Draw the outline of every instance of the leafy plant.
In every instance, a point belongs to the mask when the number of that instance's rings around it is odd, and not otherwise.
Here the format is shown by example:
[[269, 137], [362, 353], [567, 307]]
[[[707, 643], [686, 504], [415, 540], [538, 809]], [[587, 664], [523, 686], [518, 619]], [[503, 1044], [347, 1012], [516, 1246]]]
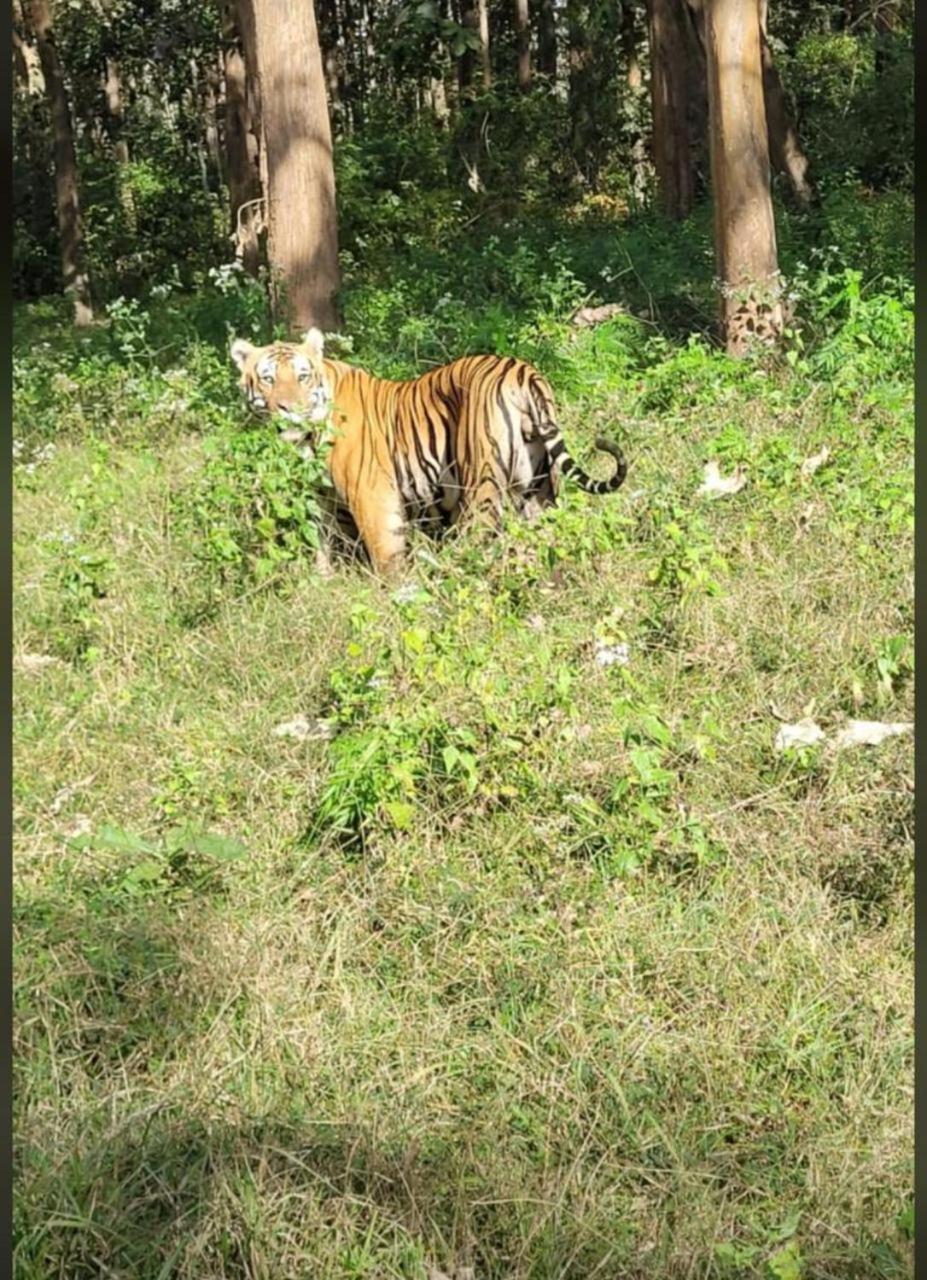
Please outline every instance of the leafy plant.
[[223, 887], [226, 868], [246, 858], [247, 850], [238, 840], [185, 826], [175, 826], [156, 839], [144, 838], [111, 824], [103, 824], [95, 833], [74, 837], [67, 842], [78, 853], [100, 853], [116, 855], [105, 862], [102, 882], [109, 893], [119, 894], [131, 899], [160, 897], [180, 900]]

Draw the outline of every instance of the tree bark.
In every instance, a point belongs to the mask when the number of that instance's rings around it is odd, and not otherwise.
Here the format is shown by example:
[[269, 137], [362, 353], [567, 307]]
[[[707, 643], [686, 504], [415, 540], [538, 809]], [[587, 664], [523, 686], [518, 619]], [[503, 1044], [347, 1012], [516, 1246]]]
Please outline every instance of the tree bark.
[[78, 175], [71, 110], [56, 46], [48, 0], [29, 0], [26, 8], [39, 55], [53, 127], [56, 201], [64, 292], [73, 300], [75, 325], [89, 325], [93, 320], [89, 278], [84, 264], [82, 228], [80, 210]]
[[225, 139], [226, 161], [230, 204], [231, 237], [236, 247], [236, 255], [249, 275], [257, 278], [261, 259], [258, 230], [261, 225], [260, 202], [262, 198], [257, 137], [253, 131], [248, 99], [245, 59], [239, 44], [232, 6], [226, 6], [224, 17]]
[[774, 170], [784, 178], [789, 195], [798, 206], [807, 207], [812, 203], [815, 193], [810, 174], [810, 165], [801, 143], [787, 97], [776, 67], [767, 36], [767, 0], [761, 0], [760, 11], [763, 69], [763, 87], [771, 162]]
[[638, 49], [638, 42], [634, 7], [626, 3], [621, 10], [621, 44], [625, 59], [625, 70], [628, 95], [632, 108], [632, 117], [636, 126], [631, 146], [632, 180], [631, 185], [634, 199], [638, 206], [643, 205], [648, 183], [646, 143], [641, 121], [644, 93], [642, 72]]
[[667, 216], [676, 219], [684, 219], [691, 210], [695, 193], [695, 156], [698, 140], [692, 127], [693, 51], [685, 0], [648, 0], [648, 13], [651, 59], [651, 89], [654, 168], [656, 172], [660, 207]]
[[492, 75], [490, 47], [488, 0], [477, 0], [478, 26], [480, 41], [480, 57], [483, 89], [488, 91], [492, 85]]
[[557, 37], [556, 16], [554, 8], [554, 0], [540, 0], [537, 6], [538, 22], [538, 46], [537, 65], [539, 71], [555, 80], [557, 73]]
[[590, 155], [596, 139], [596, 119], [592, 99], [592, 78], [593, 54], [588, 35], [588, 8], [581, 0], [567, 0], [568, 90], [572, 158], [584, 180], [588, 181], [591, 177]]
[[222, 151], [219, 138], [220, 92], [221, 79], [218, 67], [211, 58], [207, 64], [204, 80], [203, 102], [204, 106], [204, 134], [207, 155], [215, 173], [220, 188], [225, 177]]
[[105, 62], [105, 79], [104, 86], [110, 137], [116, 164], [118, 192], [126, 228], [130, 234], [135, 232], [137, 223], [134, 199], [128, 180], [129, 149], [124, 134], [124, 107], [120, 66], [116, 58], [107, 55]]
[[[462, 102], [473, 95], [473, 72], [475, 64], [475, 52], [467, 47], [457, 60], [458, 93]], [[472, 0], [462, 0], [460, 16], [460, 25], [478, 34], [479, 30], [479, 19], [477, 10]]]
[[312, 0], [243, 0], [251, 12], [264, 141], [266, 145], [268, 252], [274, 306], [299, 333], [312, 325], [331, 332], [339, 327], [335, 298], [340, 286], [332, 144], [323, 68]]
[[754, 343], [773, 344], [781, 334], [782, 320], [775, 226], [770, 188], [768, 141], [764, 104], [759, 0], [705, 0], [705, 27], [709, 102], [711, 171], [714, 199], [716, 261], [722, 291], [721, 320], [727, 351], [741, 357]]
[[529, 7], [528, 0], [515, 0], [515, 20], [517, 55], [517, 81], [519, 89], [523, 92], [530, 90], [531, 79]]

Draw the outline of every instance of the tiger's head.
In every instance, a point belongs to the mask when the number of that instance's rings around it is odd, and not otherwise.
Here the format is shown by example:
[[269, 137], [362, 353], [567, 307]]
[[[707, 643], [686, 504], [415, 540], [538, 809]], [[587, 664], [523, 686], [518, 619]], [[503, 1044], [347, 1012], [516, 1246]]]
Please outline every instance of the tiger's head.
[[251, 409], [262, 416], [278, 418], [283, 438], [294, 443], [304, 443], [312, 432], [306, 428], [326, 420], [331, 406], [331, 389], [325, 376], [323, 361], [323, 335], [317, 328], [311, 328], [299, 343], [275, 343], [260, 348], [241, 338], [231, 343], [230, 354], [241, 374], [240, 387]]

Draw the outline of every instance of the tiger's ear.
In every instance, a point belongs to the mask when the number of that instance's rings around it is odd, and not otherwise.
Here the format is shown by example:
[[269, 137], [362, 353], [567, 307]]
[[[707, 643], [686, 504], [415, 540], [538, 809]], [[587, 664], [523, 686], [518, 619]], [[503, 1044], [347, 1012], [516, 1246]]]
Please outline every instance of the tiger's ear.
[[230, 354], [233, 361], [240, 370], [243, 369], [246, 362], [255, 349], [254, 345], [244, 339], [239, 338], [233, 341], [230, 347]]
[[309, 349], [310, 353], [317, 359], [321, 359], [323, 355], [324, 343], [324, 337], [321, 331], [317, 327], [312, 327], [303, 335], [302, 344]]

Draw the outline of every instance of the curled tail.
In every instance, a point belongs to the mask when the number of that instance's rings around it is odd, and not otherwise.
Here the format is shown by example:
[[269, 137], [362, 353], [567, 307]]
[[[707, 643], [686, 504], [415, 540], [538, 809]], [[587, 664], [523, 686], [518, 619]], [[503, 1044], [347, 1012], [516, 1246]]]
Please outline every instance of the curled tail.
[[600, 495], [613, 492], [621, 486], [626, 478], [628, 467], [622, 451], [617, 444], [604, 437], [597, 437], [595, 441], [596, 448], [612, 456], [616, 463], [615, 471], [609, 479], [598, 481], [593, 479], [584, 471], [569, 452], [554, 417], [552, 397], [539, 378], [531, 382], [529, 395], [530, 415], [540, 438], [544, 445], [552, 468], [558, 465], [564, 475], [570, 475], [584, 492], [595, 495]]

